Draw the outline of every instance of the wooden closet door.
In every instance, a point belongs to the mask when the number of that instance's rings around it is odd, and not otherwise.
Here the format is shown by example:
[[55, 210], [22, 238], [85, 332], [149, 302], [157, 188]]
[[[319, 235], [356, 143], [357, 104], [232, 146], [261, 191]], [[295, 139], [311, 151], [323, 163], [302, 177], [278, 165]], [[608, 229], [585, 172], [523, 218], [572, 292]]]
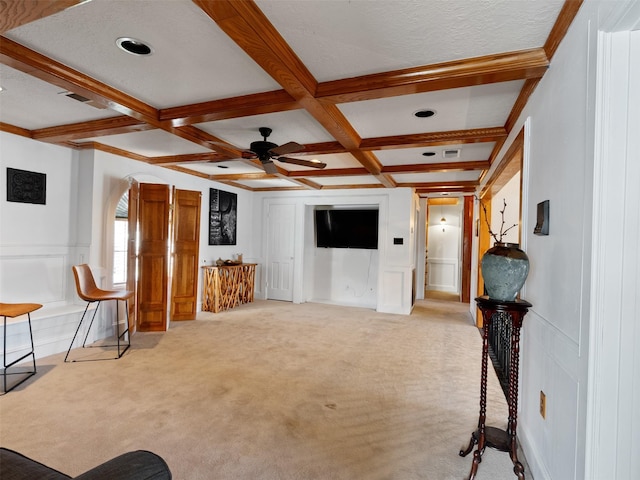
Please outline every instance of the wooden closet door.
[[136, 286], [137, 266], [137, 240], [138, 216], [139, 184], [135, 181], [130, 185], [128, 200], [128, 234], [127, 257], [127, 274], [126, 289], [134, 292], [134, 296], [129, 300], [129, 329], [132, 333], [136, 331], [137, 325], [137, 290]]
[[199, 271], [199, 246], [201, 199], [201, 192], [197, 191], [176, 190], [174, 195], [173, 226], [173, 261], [171, 305], [171, 320], [194, 320], [196, 316], [197, 304], [197, 290]]
[[138, 331], [163, 331], [167, 330], [168, 264], [169, 221], [170, 208], [169, 189], [168, 185], [144, 184], [140, 184], [138, 216], [139, 228], [139, 259], [138, 295]]

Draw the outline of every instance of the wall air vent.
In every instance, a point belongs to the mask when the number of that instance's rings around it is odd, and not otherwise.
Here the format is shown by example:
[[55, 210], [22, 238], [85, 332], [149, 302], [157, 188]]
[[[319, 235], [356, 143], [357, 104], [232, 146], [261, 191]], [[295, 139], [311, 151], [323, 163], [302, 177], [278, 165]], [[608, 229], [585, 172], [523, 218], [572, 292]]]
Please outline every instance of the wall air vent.
[[451, 149], [447, 150], [443, 150], [443, 157], [446, 158], [459, 158], [460, 156], [461, 150], [459, 149]]
[[70, 92], [61, 92], [67, 97], [88, 105], [98, 109], [106, 109], [107, 107], [101, 104], [83, 96], [76, 93]]

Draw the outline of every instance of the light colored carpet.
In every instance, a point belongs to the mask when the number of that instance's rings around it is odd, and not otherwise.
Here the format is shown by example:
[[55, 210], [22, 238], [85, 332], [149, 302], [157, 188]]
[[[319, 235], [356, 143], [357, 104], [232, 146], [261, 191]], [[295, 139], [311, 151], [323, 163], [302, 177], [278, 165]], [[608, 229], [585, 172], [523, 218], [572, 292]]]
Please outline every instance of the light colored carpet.
[[[462, 458], [457, 454], [467, 443], [478, 422], [481, 339], [466, 310], [468, 305], [435, 300], [420, 301], [410, 316], [383, 314], [370, 310], [326, 305], [260, 301], [218, 314], [202, 313], [195, 322], [173, 322], [168, 332], [135, 334], [132, 348], [119, 360], [63, 364], [63, 353], [38, 361], [38, 374], [0, 399], [0, 443], [73, 476], [125, 451], [146, 448], [166, 459], [175, 479], [354, 480], [362, 479], [439, 480], [467, 478], [472, 455]], [[476, 479], [515, 479], [508, 454], [487, 448]], [[505, 428], [508, 409], [498, 382], [491, 370], [488, 397], [488, 424]], [[97, 351], [77, 349], [71, 352], [75, 358]]]

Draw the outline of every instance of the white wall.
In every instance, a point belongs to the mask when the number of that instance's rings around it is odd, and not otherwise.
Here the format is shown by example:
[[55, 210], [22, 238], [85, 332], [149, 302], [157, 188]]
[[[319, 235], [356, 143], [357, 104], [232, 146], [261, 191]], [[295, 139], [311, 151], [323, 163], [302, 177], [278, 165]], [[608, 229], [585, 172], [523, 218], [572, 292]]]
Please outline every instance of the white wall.
[[[32, 314], [36, 355], [43, 356], [65, 350], [76, 326], [81, 307], [72, 304], [76, 299], [71, 267], [77, 254], [77, 234], [75, 218], [79, 210], [74, 187], [78, 175], [76, 153], [68, 149], [0, 132], [0, 185], [5, 188], [7, 167], [42, 173], [46, 174], [46, 205], [6, 202], [6, 194], [0, 195], [0, 301], [8, 303], [39, 303], [45, 306]], [[24, 335], [26, 328], [25, 317], [19, 322], [8, 326], [7, 354], [17, 356], [29, 345], [29, 337]]]
[[[266, 213], [272, 203], [296, 205], [296, 225], [292, 225], [297, 249], [294, 260], [293, 302], [316, 301], [373, 308], [385, 312], [407, 314], [412, 310], [413, 272], [415, 265], [415, 199], [411, 188], [385, 190], [357, 189], [337, 192], [303, 191], [257, 193], [254, 197], [254, 210], [261, 213], [262, 223], [256, 222], [253, 248], [260, 263], [264, 263], [266, 254]], [[312, 215], [314, 205], [377, 205], [379, 209], [379, 245], [375, 253], [364, 251], [346, 252], [342, 249], [315, 249]], [[265, 278], [259, 275], [256, 282], [256, 291], [266, 292]], [[315, 267], [321, 261], [329, 262], [323, 270], [325, 276], [319, 274]], [[400, 246], [394, 243], [394, 238], [401, 238], [403, 242]], [[327, 265], [339, 265], [339, 268], [330, 269]], [[378, 278], [374, 284], [372, 278]]]
[[[111, 282], [113, 221], [116, 202], [128, 188], [128, 177], [134, 177], [142, 181], [169, 184], [184, 189], [202, 191], [200, 252], [201, 265], [219, 258], [228, 259], [235, 253], [244, 253], [244, 262], [252, 262], [251, 242], [254, 219], [250, 192], [102, 152], [89, 150], [76, 151], [0, 132], [0, 185], [6, 185], [6, 167], [18, 168], [47, 174], [47, 205], [37, 205], [6, 202], [6, 196], [0, 196], [0, 301], [9, 303], [24, 302], [42, 303], [44, 307], [32, 315], [37, 358], [66, 350], [85, 304], [76, 295], [71, 266], [80, 263], [89, 263], [100, 285], [107, 288]], [[238, 194], [238, 244], [234, 246], [208, 246], [209, 188], [218, 188]], [[102, 312], [91, 331], [90, 341], [108, 334], [110, 327], [110, 307], [100, 308]], [[13, 335], [6, 350], [10, 353], [23, 349], [28, 338], [22, 335], [20, 324], [7, 333]], [[203, 282], [199, 282], [199, 299]]]
[[[589, 339], [591, 255], [591, 237], [593, 210], [594, 124], [597, 47], [597, 29], [609, 15], [612, 8], [620, 7], [625, 2], [585, 1], [552, 61], [549, 69], [531, 97], [503, 149], [503, 155], [526, 122], [525, 135], [522, 236], [521, 244], [531, 260], [530, 273], [521, 296], [534, 305], [525, 319], [522, 337], [519, 436], [535, 479], [585, 479], [585, 443], [589, 357]], [[548, 236], [534, 236], [537, 202], [550, 199], [550, 232]], [[546, 420], [539, 413], [539, 391], [544, 391], [547, 401]]]

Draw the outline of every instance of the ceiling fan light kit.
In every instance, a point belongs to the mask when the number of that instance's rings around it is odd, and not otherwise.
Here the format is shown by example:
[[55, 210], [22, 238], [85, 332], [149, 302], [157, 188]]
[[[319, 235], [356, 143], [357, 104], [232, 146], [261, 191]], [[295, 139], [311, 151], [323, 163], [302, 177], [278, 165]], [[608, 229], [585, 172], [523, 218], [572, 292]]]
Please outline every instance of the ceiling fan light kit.
[[286, 157], [283, 155], [303, 151], [305, 147], [295, 142], [289, 142], [280, 146], [267, 140], [273, 129], [266, 127], [260, 127], [259, 131], [263, 138], [263, 141], [255, 141], [251, 143], [248, 151], [244, 151], [242, 157], [248, 159], [256, 158], [259, 159], [266, 173], [273, 174], [278, 174], [277, 166], [273, 163], [274, 159], [280, 162], [304, 166], [311, 168], [320, 169], [325, 168], [327, 164], [316, 160], [309, 160]]

